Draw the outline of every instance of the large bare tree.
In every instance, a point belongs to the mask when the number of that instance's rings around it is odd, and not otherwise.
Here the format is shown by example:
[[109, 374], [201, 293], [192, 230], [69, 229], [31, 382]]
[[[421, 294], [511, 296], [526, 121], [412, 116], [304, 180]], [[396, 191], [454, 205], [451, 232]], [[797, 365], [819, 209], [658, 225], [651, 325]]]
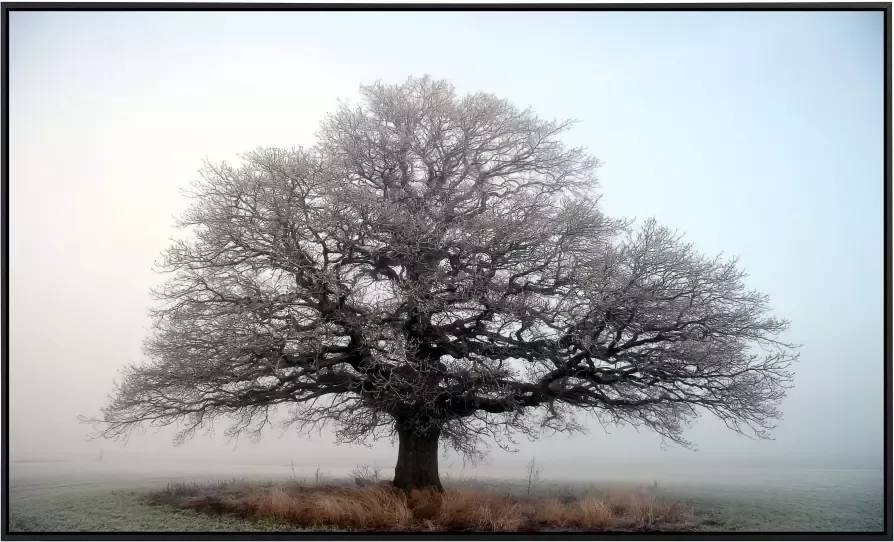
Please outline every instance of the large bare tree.
[[324, 120], [313, 149], [261, 149], [247, 154], [240, 166], [209, 164], [191, 190], [192, 205], [178, 223], [188, 234], [167, 249], [159, 266], [173, 277], [157, 292], [153, 331], [144, 348], [149, 362], [127, 367], [99, 422], [102, 437], [125, 437], [135, 426], [180, 424], [179, 441], [221, 417], [233, 421], [229, 433], [259, 435], [279, 405], [290, 408], [287, 422], [307, 431], [331, 423], [340, 442], [395, 437], [400, 442], [394, 480], [399, 488], [440, 487], [437, 464], [439, 444], [479, 458], [489, 440], [508, 447], [514, 435], [583, 429], [574, 412], [588, 413], [602, 423], [643, 425], [683, 445], [682, 428], [703, 410], [717, 416], [732, 430], [764, 438], [779, 414], [778, 406], [790, 381], [795, 347], [778, 339], [788, 324], [768, 314], [767, 296], [746, 289], [735, 261], [701, 256], [674, 233], [650, 221], [636, 228], [601, 213], [595, 193], [597, 161], [559, 139], [572, 122], [549, 122], [486, 93], [458, 97], [450, 83], [423, 78], [392, 86], [381, 84], [363, 87], [360, 106], [344, 105]]

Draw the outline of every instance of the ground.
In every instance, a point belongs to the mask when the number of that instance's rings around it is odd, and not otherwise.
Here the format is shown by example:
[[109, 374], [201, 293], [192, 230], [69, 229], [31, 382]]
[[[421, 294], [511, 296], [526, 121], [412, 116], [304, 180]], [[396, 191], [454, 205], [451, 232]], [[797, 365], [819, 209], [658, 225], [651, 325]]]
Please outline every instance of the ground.
[[[27, 468], [10, 464], [9, 532], [110, 531], [229, 531], [295, 530], [294, 526], [271, 521], [251, 522], [227, 516], [215, 515], [168, 506], [152, 506], [143, 499], [151, 491], [161, 489], [173, 479], [190, 480], [191, 475], [161, 476], [147, 468], [141, 473], [134, 466], [99, 477], [97, 468], [88, 474], [73, 472], [70, 466], [33, 465]], [[883, 526], [882, 481], [880, 470], [817, 471], [793, 473], [792, 479], [804, 481], [799, 485], [784, 480], [774, 485], [768, 480], [781, 480], [781, 474], [769, 473], [764, 480], [751, 472], [748, 477], [756, 481], [750, 485], [739, 484], [734, 486], [671, 484], [658, 490], [668, 498], [691, 505], [702, 516], [716, 521], [702, 526], [708, 530], [767, 531], [880, 531]], [[463, 485], [498, 492], [524, 492], [524, 483], [519, 480], [460, 479], [444, 476], [445, 486]], [[595, 489], [592, 485], [546, 480], [536, 490], [546, 495], [574, 491], [585, 493]], [[281, 468], [287, 480], [290, 470], [287, 464]], [[310, 474], [305, 480], [309, 483], [314, 479]], [[271, 478], [265, 470], [263, 479]]]
[[10, 532], [27, 532], [88, 531], [92, 532], [117, 531], [249, 531], [275, 530], [274, 526], [250, 523], [232, 518], [208, 516], [200, 513], [168, 507], [148, 506], [142, 493], [119, 491], [107, 493], [88, 493], [81, 495], [68, 495], [23, 501], [11, 501], [10, 506]]
[[[79, 492], [64, 491], [57, 494], [10, 499], [10, 532], [89, 531], [262, 531], [329, 530], [388, 530], [399, 521], [386, 516], [367, 527], [341, 520], [330, 521], [314, 519], [313, 524], [303, 526], [278, 519], [276, 494], [288, 499], [284, 490], [293, 491], [297, 484], [244, 485], [267, 507], [261, 518], [243, 518], [208, 511], [209, 507], [184, 508], [183, 503], [191, 499], [195, 502], [197, 494], [210, 494], [201, 486], [193, 486], [177, 500], [172, 498], [158, 499], [158, 490], [142, 491], [113, 490], [107, 492], [93, 488]], [[449, 487], [447, 495], [455, 495], [453, 524], [440, 524], [436, 529], [437, 517], [413, 522], [412, 511], [407, 516], [408, 522], [403, 525], [404, 530], [444, 530], [505, 531], [523, 529], [518, 509], [527, 496], [508, 502], [506, 493], [467, 485], [461, 488]], [[646, 525], [643, 510], [635, 511], [639, 529], [693, 529], [696, 525], [694, 517], [681, 507], [680, 521], [690, 521], [684, 524], [660, 523], [659, 515], [674, 516], [674, 504], [659, 506], [656, 500], [645, 502], [639, 497], [637, 506], [648, 507], [650, 515], [653, 510], [657, 518]], [[320, 507], [345, 519], [351, 515], [337, 509], [339, 505], [333, 503], [342, 495], [382, 494], [381, 488], [343, 488], [335, 486], [319, 489], [312, 486], [303, 486], [304, 491], [319, 492], [324, 500]], [[617, 517], [593, 517], [594, 513], [611, 514], [599, 504], [599, 508], [582, 511], [590, 516], [582, 519], [593, 524], [618, 525]], [[574, 525], [543, 525], [544, 529], [567, 530], [581, 530]], [[228, 496], [212, 492], [216, 497], [216, 504], [229, 501]], [[551, 502], [559, 504], [559, 500], [544, 495], [538, 503]], [[469, 497], [485, 499], [480, 502], [466, 503]], [[623, 493], [625, 503], [632, 493]], [[243, 486], [238, 482], [224, 487]], [[646, 491], [637, 491], [636, 495], [647, 495]], [[574, 509], [580, 517], [580, 510]]]

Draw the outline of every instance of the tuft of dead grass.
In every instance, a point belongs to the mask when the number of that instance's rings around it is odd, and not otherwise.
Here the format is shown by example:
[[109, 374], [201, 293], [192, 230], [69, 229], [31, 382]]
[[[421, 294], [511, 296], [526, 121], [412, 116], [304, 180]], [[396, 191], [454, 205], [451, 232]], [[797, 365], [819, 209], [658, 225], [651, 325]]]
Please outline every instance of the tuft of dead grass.
[[373, 487], [305, 486], [298, 484], [256, 486], [234, 481], [211, 486], [188, 484], [173, 485], [151, 496], [150, 501], [215, 514], [228, 514], [252, 520], [272, 520], [302, 527], [329, 528], [363, 531], [435, 531], [513, 532], [558, 531], [677, 531], [694, 529], [698, 524], [697, 517], [689, 507], [663, 499], [653, 491], [641, 489], [612, 491], [573, 498], [519, 497], [480, 490], [452, 489], [442, 493], [431, 491], [413, 491], [408, 495], [392, 487], [380, 486]]

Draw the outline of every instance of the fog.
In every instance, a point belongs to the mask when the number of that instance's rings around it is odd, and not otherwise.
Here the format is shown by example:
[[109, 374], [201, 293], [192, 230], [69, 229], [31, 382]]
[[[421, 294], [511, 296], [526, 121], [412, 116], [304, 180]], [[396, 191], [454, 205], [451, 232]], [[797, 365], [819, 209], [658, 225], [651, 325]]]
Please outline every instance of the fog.
[[[397, 452], [387, 440], [370, 448], [333, 444], [329, 433], [308, 436], [271, 429], [260, 442], [227, 442], [222, 426], [175, 449], [169, 429], [135, 434], [127, 444], [86, 440], [91, 430], [75, 417], [97, 414], [121, 367], [142, 359], [141, 342], [149, 332], [150, 287], [165, 279], [151, 265], [177, 232], [170, 227], [187, 202], [178, 192], [195, 179], [203, 157], [226, 161], [258, 146], [312, 145], [317, 123], [342, 99], [355, 100], [360, 84], [424, 74], [450, 79], [460, 92], [488, 91], [549, 118], [577, 117], [582, 122], [566, 137], [606, 163], [599, 172], [604, 209], [609, 215], [656, 219], [681, 231], [703, 252], [736, 254], [750, 274], [748, 285], [769, 294], [776, 314], [793, 322], [784, 340], [804, 345], [773, 441], [756, 441], [734, 433], [714, 419], [703, 417], [684, 434], [698, 449], [664, 448], [658, 435], [628, 427], [592, 426], [589, 434], [519, 441], [515, 454], [493, 447], [488, 464], [519, 466], [534, 456], [555, 474], [570, 465], [722, 465], [757, 463], [881, 466], [883, 439], [883, 117], [882, 14], [854, 12], [681, 13], [266, 13], [12, 12], [9, 21], [9, 199], [9, 439], [11, 460], [95, 459], [101, 449], [107, 461], [325, 465], [331, 470], [366, 462], [392, 467]], [[463, 460], [452, 455], [442, 460], [444, 468], [461, 469]]]

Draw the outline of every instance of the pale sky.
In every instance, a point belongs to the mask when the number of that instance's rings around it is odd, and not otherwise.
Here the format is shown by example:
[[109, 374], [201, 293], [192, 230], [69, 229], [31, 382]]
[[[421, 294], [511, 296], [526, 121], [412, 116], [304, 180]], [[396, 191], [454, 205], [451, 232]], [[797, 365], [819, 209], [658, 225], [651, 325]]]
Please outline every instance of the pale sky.
[[62, 457], [99, 450], [164, 457], [317, 461], [321, 456], [356, 463], [368, 453], [390, 466], [397, 454], [386, 441], [369, 452], [334, 446], [326, 435], [311, 439], [273, 431], [259, 444], [226, 445], [221, 437], [200, 437], [174, 450], [169, 433], [138, 435], [127, 447], [84, 440], [89, 428], [75, 421], [78, 414], [96, 414], [122, 365], [141, 359], [141, 342], [148, 332], [149, 288], [163, 279], [151, 267], [173, 234], [173, 219], [188, 203], [178, 192], [197, 176], [203, 157], [226, 161], [258, 146], [310, 146], [319, 121], [341, 99], [356, 100], [360, 83], [395, 82], [426, 74], [451, 80], [460, 92], [488, 91], [548, 118], [576, 117], [581, 121], [565, 139], [599, 157], [603, 209], [610, 215], [656, 219], [683, 232], [702, 252], [736, 254], [750, 275], [748, 285], [769, 294], [776, 314], [793, 322], [785, 340], [803, 344], [794, 382], [773, 441], [753, 441], [728, 431], [721, 423], [704, 417], [685, 434], [699, 450], [661, 449], [659, 436], [626, 428], [605, 433], [597, 424], [588, 435], [522, 442], [514, 460], [544, 460], [740, 461], [748, 457], [881, 460], [883, 437], [883, 12], [765, 12], [395, 13], [11, 12], [9, 21], [10, 237], [10, 448], [13, 457]]

